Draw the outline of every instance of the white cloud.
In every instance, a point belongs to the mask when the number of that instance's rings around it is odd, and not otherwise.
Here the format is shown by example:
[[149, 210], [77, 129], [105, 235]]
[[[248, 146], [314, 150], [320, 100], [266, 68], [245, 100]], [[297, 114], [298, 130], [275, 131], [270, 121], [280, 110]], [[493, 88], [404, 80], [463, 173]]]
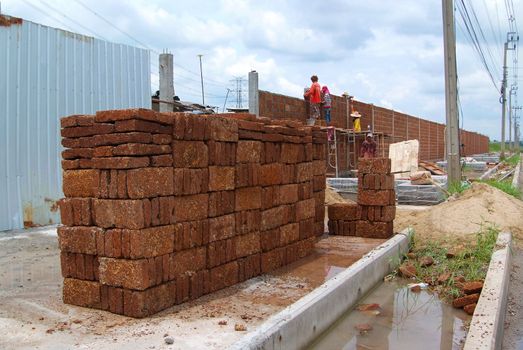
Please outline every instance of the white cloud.
[[[304, 86], [308, 86], [310, 74], [318, 74], [321, 84], [326, 84], [335, 95], [347, 91], [362, 100], [441, 122], [445, 112], [441, 4], [439, 0], [362, 1], [328, 0], [309, 2], [294, 0], [270, 0], [264, 1], [242, 0], [204, 0], [188, 1], [156, 0], [111, 1], [81, 0], [85, 4], [129, 34], [156, 51], [168, 49], [175, 54], [175, 86], [182, 98], [196, 100], [199, 89], [199, 64], [196, 54], [203, 54], [205, 88], [212, 104], [223, 104], [227, 87], [234, 88], [230, 80], [237, 76], [245, 76], [252, 68], [260, 72], [260, 88], [299, 97]], [[491, 123], [500, 116], [499, 96], [473, 49], [458, 25], [458, 61], [461, 101], [465, 117], [465, 127], [499, 138], [499, 122]], [[45, 24], [61, 27], [63, 21], [78, 32], [90, 35], [76, 23], [85, 25], [112, 41], [138, 45], [135, 41], [111, 27], [74, 1], [53, 0], [52, 4], [72, 18], [72, 22], [57, 13], [45, 14], [36, 9], [43, 6], [40, 2], [30, 0], [36, 8], [18, 0], [3, 0], [2, 5], [3, 12]], [[498, 87], [501, 73], [501, 45], [508, 29], [504, 2], [497, 0], [471, 2], [490, 45], [483, 44], [489, 61], [492, 53], [492, 67]], [[513, 0], [519, 26], [523, 27], [523, 0]], [[153, 81], [157, 79], [157, 55], [152, 53]]]

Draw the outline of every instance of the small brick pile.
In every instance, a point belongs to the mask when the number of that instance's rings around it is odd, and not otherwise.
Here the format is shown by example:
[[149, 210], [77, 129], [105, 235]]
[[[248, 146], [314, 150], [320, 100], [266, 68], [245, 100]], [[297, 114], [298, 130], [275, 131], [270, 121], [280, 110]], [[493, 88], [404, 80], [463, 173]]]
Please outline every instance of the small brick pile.
[[72, 116], [61, 119], [63, 141], [63, 190], [66, 198], [60, 202], [62, 225], [58, 230], [62, 272], [64, 278], [63, 299], [65, 303], [101, 309], [133, 317], [144, 317], [176, 304], [184, 302], [273, 270], [304, 257], [312, 250], [317, 236], [323, 233], [325, 189], [325, 133], [316, 128], [304, 127], [300, 122], [259, 118], [247, 114], [202, 116], [179, 113], [159, 113], [149, 110], [100, 111], [94, 116]]
[[328, 206], [329, 228], [330, 234], [337, 235], [358, 236], [372, 238], [390, 238], [393, 234], [393, 222], [396, 212], [394, 182], [394, 177], [391, 173], [391, 162], [389, 158], [362, 159], [358, 163], [358, 197], [357, 204], [345, 203], [339, 203]]

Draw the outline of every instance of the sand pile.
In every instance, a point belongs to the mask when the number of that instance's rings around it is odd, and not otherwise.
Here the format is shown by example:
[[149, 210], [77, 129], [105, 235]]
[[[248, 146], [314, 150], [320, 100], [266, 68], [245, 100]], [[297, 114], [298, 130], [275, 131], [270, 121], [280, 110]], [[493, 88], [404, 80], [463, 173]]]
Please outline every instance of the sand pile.
[[480, 230], [482, 225], [489, 225], [497, 227], [504, 231], [510, 231], [518, 240], [523, 240], [523, 202], [497, 189], [483, 183], [474, 183], [471, 189], [467, 190], [460, 196], [425, 210], [398, 210], [394, 225], [397, 232], [409, 226], [414, 228], [417, 237], [437, 238], [463, 238]]
[[325, 201], [325, 205], [329, 205], [337, 203], [343, 203], [348, 202], [331, 187], [327, 186], [326, 188]]

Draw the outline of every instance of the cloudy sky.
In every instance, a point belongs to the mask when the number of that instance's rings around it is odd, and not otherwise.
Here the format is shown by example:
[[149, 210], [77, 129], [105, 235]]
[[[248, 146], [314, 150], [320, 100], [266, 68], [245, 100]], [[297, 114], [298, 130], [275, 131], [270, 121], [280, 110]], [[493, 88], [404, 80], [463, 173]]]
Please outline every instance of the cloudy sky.
[[[361, 1], [335, 0], [309, 1], [287, 0], [190, 0], [114, 0], [110, 1], [88, 0], [3, 0], [1, 12], [37, 22], [117, 42], [151, 48], [152, 92], [158, 88], [158, 53], [167, 49], [175, 55], [175, 92], [184, 100], [201, 101], [198, 54], [202, 54], [207, 104], [223, 107], [228, 89], [236, 90], [235, 78], [244, 77], [253, 69], [259, 72], [261, 89], [298, 97], [309, 83], [310, 74], [318, 74], [321, 84], [328, 85], [332, 93], [339, 95], [347, 91], [361, 101], [372, 103], [439, 122], [444, 122], [444, 78], [441, 0], [369, 0]], [[515, 10], [516, 24], [523, 28], [523, 0], [464, 0], [471, 18], [477, 17], [482, 29], [477, 33], [492, 75], [491, 79], [470, 42], [460, 15], [456, 12], [458, 37], [457, 49], [461, 104], [465, 129], [481, 132], [495, 139], [500, 139], [501, 107], [499, 101], [503, 45], [509, 26], [506, 3]], [[519, 84], [523, 84], [523, 70], [519, 67]], [[507, 60], [512, 68], [513, 55], [511, 51]], [[236, 103], [234, 92], [229, 97], [229, 102]], [[509, 87], [514, 81], [514, 74], [511, 69]], [[523, 104], [523, 95], [518, 102]]]

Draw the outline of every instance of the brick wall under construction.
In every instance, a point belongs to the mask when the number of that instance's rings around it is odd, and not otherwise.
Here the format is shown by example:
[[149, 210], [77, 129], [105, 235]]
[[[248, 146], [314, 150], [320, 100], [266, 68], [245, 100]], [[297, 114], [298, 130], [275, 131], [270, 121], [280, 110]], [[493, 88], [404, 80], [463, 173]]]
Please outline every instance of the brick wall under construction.
[[[384, 142], [385, 148], [383, 156], [388, 156], [388, 144], [414, 139], [420, 140], [419, 160], [439, 160], [444, 159], [445, 125], [416, 117], [381, 107], [376, 106], [358, 101], [353, 101], [354, 106], [362, 115], [361, 122], [362, 130], [366, 130], [368, 125], [374, 125], [374, 130], [385, 134]], [[274, 118], [305, 120], [308, 114], [308, 104], [302, 99], [264, 91], [259, 91], [259, 115]], [[461, 129], [460, 133], [461, 143], [464, 144], [463, 155], [469, 155], [488, 152], [489, 139], [487, 136]], [[331, 113], [332, 125], [342, 128], [353, 128], [347, 124], [347, 100], [343, 97], [332, 95], [332, 109]], [[343, 159], [344, 155], [339, 156]]]
[[328, 207], [328, 218], [329, 234], [336, 235], [354, 236], [372, 238], [390, 238], [393, 234], [393, 223], [396, 213], [396, 201], [394, 175], [391, 174], [391, 160], [388, 158], [379, 158], [369, 159], [361, 158], [358, 163], [358, 192], [357, 203], [337, 203], [333, 204]]
[[317, 127], [304, 127], [301, 122], [258, 118], [247, 114], [232, 115], [198, 116], [180, 113], [159, 113], [149, 110], [100, 111], [94, 116], [71, 116], [62, 119], [63, 169], [63, 189], [65, 196], [60, 205], [63, 226], [58, 229], [62, 273], [64, 278], [63, 299], [66, 303], [105, 310], [133, 317], [144, 317], [176, 304], [184, 302], [273, 270], [305, 256], [312, 250], [316, 237], [324, 232], [325, 170], [326, 134]]

